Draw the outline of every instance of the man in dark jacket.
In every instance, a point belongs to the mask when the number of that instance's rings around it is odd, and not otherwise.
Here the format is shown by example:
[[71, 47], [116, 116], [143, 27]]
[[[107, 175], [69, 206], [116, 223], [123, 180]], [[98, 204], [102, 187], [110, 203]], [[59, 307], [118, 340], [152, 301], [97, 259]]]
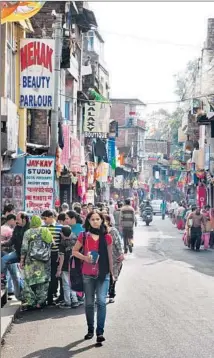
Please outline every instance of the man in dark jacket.
[[14, 251], [11, 252], [5, 255], [1, 258], [1, 273], [6, 276], [7, 269], [9, 264], [18, 263], [20, 260], [21, 253], [21, 249], [23, 238], [25, 231], [29, 229], [30, 224], [29, 223], [29, 218], [27, 214], [23, 212], [21, 212], [17, 214], [16, 221], [17, 225], [14, 229], [11, 239], [6, 242], [2, 242], [1, 244], [2, 248], [7, 247], [14, 247]]

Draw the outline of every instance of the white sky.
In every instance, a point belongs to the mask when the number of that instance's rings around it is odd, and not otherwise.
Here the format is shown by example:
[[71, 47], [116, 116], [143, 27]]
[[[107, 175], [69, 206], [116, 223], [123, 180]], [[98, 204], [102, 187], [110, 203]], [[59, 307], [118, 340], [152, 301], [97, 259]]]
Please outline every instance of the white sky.
[[[90, 2], [90, 7], [95, 13], [98, 23], [100, 31], [105, 41], [105, 59], [111, 77], [111, 97], [125, 97], [138, 98], [145, 102], [154, 102], [169, 101], [177, 99], [174, 94], [175, 82], [173, 75], [184, 69], [187, 62], [195, 58], [200, 57], [201, 49], [206, 38], [207, 26], [207, 19], [214, 16], [214, 4], [211, 2], [162, 2], [158, 3], [152, 2]], [[156, 42], [156, 41], [180, 44], [185, 44], [191, 46], [176, 46]], [[162, 104], [155, 106], [149, 106], [148, 110], [157, 109], [161, 107], [167, 108]], [[152, 39], [152, 41], [137, 39], [134, 37], [146, 38]]]

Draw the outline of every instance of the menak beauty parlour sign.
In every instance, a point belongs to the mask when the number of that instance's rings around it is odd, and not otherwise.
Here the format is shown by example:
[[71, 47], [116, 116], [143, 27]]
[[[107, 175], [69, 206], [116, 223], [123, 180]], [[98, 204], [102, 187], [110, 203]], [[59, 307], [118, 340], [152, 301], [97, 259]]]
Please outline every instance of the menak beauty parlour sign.
[[51, 39], [22, 39], [20, 46], [20, 108], [39, 109], [51, 109], [53, 106], [54, 84], [54, 72], [55, 42]]

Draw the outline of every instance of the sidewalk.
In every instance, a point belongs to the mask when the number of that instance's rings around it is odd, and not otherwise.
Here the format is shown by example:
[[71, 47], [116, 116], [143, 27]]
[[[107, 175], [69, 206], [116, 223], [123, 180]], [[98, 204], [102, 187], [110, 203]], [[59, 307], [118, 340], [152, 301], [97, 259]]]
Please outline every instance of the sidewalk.
[[15, 298], [7, 302], [7, 304], [2, 308], [1, 309], [1, 343], [3, 340], [5, 335], [9, 329], [14, 319], [20, 308], [20, 302], [18, 301]]

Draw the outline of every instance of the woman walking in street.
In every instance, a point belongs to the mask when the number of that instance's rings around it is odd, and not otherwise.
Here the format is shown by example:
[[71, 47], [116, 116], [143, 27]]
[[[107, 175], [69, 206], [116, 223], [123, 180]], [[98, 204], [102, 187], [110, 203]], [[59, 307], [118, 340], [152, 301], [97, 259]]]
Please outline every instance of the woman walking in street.
[[[95, 295], [96, 293], [97, 309], [97, 327], [96, 331], [97, 339], [97, 343], [101, 343], [106, 340], [103, 335], [106, 316], [106, 298], [108, 291], [111, 272], [113, 278], [112, 238], [108, 233], [104, 222], [104, 218], [101, 213], [93, 210], [88, 215], [85, 222], [85, 227], [86, 233], [81, 233], [73, 249], [73, 255], [83, 261], [83, 265], [82, 269], [85, 297], [85, 305], [86, 317], [88, 328], [88, 333], [84, 336], [85, 340], [93, 339], [94, 333], [94, 325], [95, 303]], [[83, 246], [83, 254], [79, 252]]]
[[112, 226], [111, 219], [109, 215], [105, 215], [105, 222], [107, 227], [108, 233], [112, 236], [113, 244], [112, 242], [113, 260], [113, 271], [114, 281], [111, 275], [110, 277], [109, 298], [109, 303], [114, 303], [114, 299], [116, 295], [115, 291], [116, 281], [117, 281], [122, 268], [122, 262], [124, 259], [123, 241], [118, 231], [115, 227]]
[[51, 268], [51, 245], [53, 241], [52, 236], [50, 232], [47, 227], [42, 227], [42, 221], [39, 216], [33, 216], [30, 225], [30, 229], [25, 232], [22, 245], [21, 252], [20, 268], [24, 270], [23, 305], [27, 308], [41, 308], [46, 302], [50, 278]]
[[[82, 219], [78, 213], [74, 211], [71, 210], [66, 213], [65, 224], [70, 226], [72, 234], [72, 244], [71, 248], [72, 250], [74, 246], [80, 233], [85, 231], [82, 224], [83, 223]], [[77, 293], [73, 291], [72, 300], [72, 307], [75, 308], [80, 304], [83, 304], [84, 302], [84, 294], [83, 292], [79, 292]]]

